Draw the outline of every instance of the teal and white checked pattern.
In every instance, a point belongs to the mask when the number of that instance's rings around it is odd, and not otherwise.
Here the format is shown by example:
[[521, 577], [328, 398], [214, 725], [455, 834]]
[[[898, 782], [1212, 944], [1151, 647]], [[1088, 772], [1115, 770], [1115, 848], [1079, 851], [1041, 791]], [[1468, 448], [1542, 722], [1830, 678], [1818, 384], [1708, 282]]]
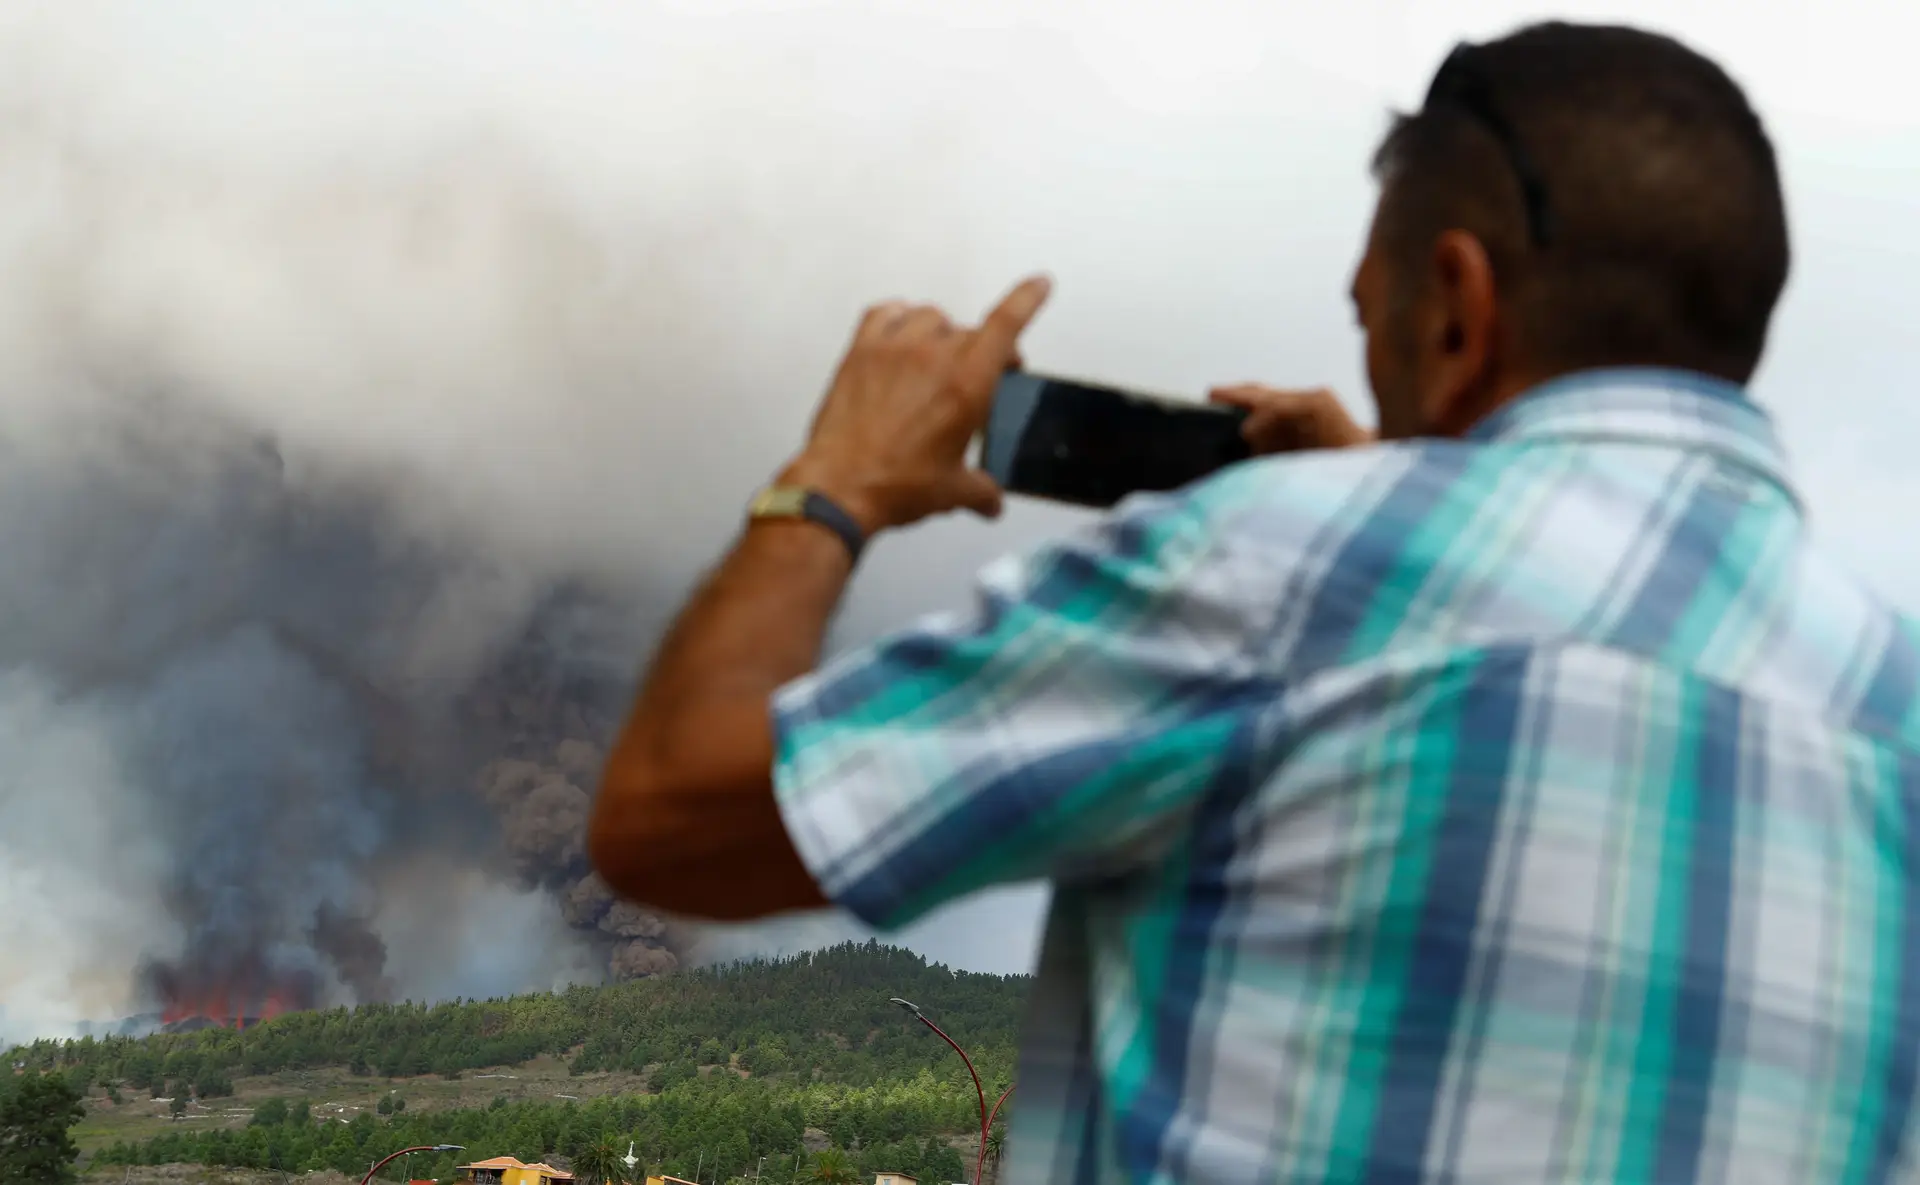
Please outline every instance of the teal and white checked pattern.
[[1055, 882], [1004, 1178], [1011, 1182], [1689, 1182], [1843, 1184], [1915, 1179], [1915, 1072], [1920, 1049], [1920, 694], [1920, 635], [1812, 544], [1766, 417], [1738, 389], [1674, 371], [1600, 371], [1529, 392], [1464, 439], [1249, 462], [1177, 495], [1135, 498], [1082, 534], [986, 571], [975, 608], [842, 657], [778, 695], [776, 790], [795, 844], [828, 895], [873, 925], [890, 929], [984, 885], [1037, 878]]

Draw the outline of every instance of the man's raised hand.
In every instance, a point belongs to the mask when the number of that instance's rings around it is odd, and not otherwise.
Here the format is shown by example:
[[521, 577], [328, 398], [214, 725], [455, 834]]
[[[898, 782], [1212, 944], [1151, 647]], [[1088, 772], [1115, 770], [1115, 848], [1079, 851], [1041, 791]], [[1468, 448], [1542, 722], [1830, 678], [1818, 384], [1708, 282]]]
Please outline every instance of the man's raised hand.
[[1002, 491], [986, 473], [965, 464], [969, 443], [985, 424], [1000, 375], [1018, 362], [1018, 340], [1049, 296], [1050, 281], [1034, 276], [1012, 289], [976, 328], [956, 326], [936, 307], [895, 302], [878, 305], [866, 312], [813, 422], [809, 440], [781, 477], [782, 482], [808, 486], [840, 504], [870, 532], [905, 525], [929, 516], [962, 509], [989, 517], [999, 514]]

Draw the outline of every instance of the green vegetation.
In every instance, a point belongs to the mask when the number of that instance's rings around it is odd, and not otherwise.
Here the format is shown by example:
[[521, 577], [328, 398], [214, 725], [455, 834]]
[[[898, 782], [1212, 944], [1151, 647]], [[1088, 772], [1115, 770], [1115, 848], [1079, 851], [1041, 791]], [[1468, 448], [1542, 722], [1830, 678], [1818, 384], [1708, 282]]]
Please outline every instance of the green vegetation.
[[74, 1162], [79, 1152], [69, 1132], [84, 1114], [81, 1092], [59, 1075], [27, 1074], [0, 1078], [0, 1182], [33, 1182], [37, 1185], [65, 1185], [75, 1180]]
[[964, 1180], [971, 1165], [947, 1140], [978, 1124], [972, 1087], [963, 1070], [936, 1080], [928, 1071], [915, 1078], [872, 1087], [766, 1081], [717, 1072], [653, 1095], [636, 1094], [587, 1102], [505, 1102], [484, 1108], [431, 1112], [408, 1109], [384, 1119], [363, 1112], [347, 1123], [294, 1120], [164, 1134], [137, 1145], [117, 1144], [102, 1150], [94, 1163], [112, 1165], [184, 1162], [300, 1172], [329, 1168], [348, 1174], [387, 1153], [410, 1145], [449, 1142], [466, 1146], [458, 1157], [417, 1155], [412, 1175], [448, 1178], [455, 1163], [507, 1154], [526, 1160], [556, 1157], [578, 1164], [602, 1144], [625, 1151], [629, 1140], [648, 1164], [682, 1177], [749, 1176], [764, 1155], [770, 1180], [786, 1179], [810, 1166], [805, 1129], [820, 1126], [863, 1176], [882, 1170], [906, 1171], [928, 1181]]
[[[284, 1016], [245, 1031], [217, 1030], [145, 1038], [39, 1042], [12, 1050], [7, 1058], [80, 1087], [120, 1087], [175, 1100], [174, 1121], [119, 1138], [101, 1136], [96, 1165], [188, 1163], [301, 1171], [363, 1172], [371, 1160], [411, 1143], [466, 1145], [460, 1156], [415, 1156], [412, 1175], [448, 1177], [453, 1164], [497, 1155], [563, 1160], [599, 1177], [608, 1147], [624, 1155], [629, 1142], [653, 1170], [713, 1180], [762, 1171], [766, 1180], [823, 1179], [845, 1171], [903, 1170], [930, 1181], [964, 1180], [971, 1163], [978, 1111], [971, 1081], [950, 1048], [887, 1003], [891, 995], [912, 998], [966, 1045], [994, 1090], [1010, 1082], [1026, 979], [949, 971], [907, 951], [867, 942], [782, 960], [746, 963], [615, 985], [481, 1002], [383, 1005]], [[551, 1066], [559, 1090], [588, 1098], [475, 1097], [467, 1071], [512, 1069], [534, 1063]], [[391, 1078], [376, 1107], [323, 1114], [302, 1083], [373, 1081]], [[239, 1111], [207, 1112], [182, 1122], [189, 1087], [196, 1101], [236, 1093]]]

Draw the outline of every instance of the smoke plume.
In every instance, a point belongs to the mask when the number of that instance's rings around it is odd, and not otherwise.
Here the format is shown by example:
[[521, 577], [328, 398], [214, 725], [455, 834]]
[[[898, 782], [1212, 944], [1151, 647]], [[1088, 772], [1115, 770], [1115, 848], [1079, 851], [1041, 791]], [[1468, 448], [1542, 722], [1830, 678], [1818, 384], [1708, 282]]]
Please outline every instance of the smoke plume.
[[[555, 6], [523, 11], [406, 1], [348, 19], [334, 6], [185, 0], [165, 13], [130, 1], [78, 0], [0, 10], [0, 637], [0, 947], [0, 1030], [14, 1036], [135, 1013], [244, 1022], [288, 1007], [393, 997], [476, 995], [664, 971], [699, 953], [699, 934], [616, 900], [587, 870], [582, 832], [599, 763], [663, 618], [734, 528], [744, 496], [790, 452], [859, 307], [899, 290], [979, 306], [1018, 270], [976, 265], [961, 187], [971, 76], [929, 87], [912, 65], [763, 13]], [[983, 557], [948, 540], [911, 567], [923, 587]], [[848, 616], [855, 633], [872, 629], [886, 576], [867, 576]], [[867, 35], [924, 37], [926, 21], [854, 13]], [[848, 71], [791, 53], [796, 31], [846, 59]], [[990, 65], [1001, 43], [984, 29], [961, 33]], [[786, 943], [730, 932], [726, 953]]]
[[[245, 1021], [291, 1007], [412, 995], [475, 994], [669, 970], [689, 952], [690, 935], [611, 897], [582, 852], [586, 813], [604, 750], [659, 621], [789, 440], [817, 379], [806, 379], [789, 410], [738, 415], [747, 387], [717, 344], [732, 337], [714, 273], [758, 255], [767, 298], [782, 300], [780, 252], [767, 228], [739, 215], [752, 168], [696, 144], [675, 155], [702, 183], [613, 175], [602, 192], [574, 185], [510, 122], [525, 96], [410, 92], [389, 80], [381, 111], [348, 111], [345, 92], [308, 99], [265, 82], [176, 73], [179, 57], [134, 4], [12, 10], [0, 19], [0, 1026], [12, 1034], [150, 1010], [166, 1020]], [[240, 73], [273, 62], [324, 91], [366, 63], [313, 63], [322, 6], [256, 22]], [[688, 441], [714, 454], [700, 463], [728, 497], [684, 498]], [[218, 45], [171, 46], [209, 67]]]
[[[273, 443], [187, 401], [121, 392], [102, 408], [56, 417], [66, 446], [18, 450], [1, 469], [0, 669], [33, 679], [55, 710], [80, 714], [116, 764], [115, 845], [139, 852], [152, 877], [128, 902], [153, 912], [151, 938], [135, 946], [135, 999], [170, 1020], [255, 1018], [327, 1002], [386, 999], [396, 993], [377, 919], [408, 905], [381, 899], [382, 868], [398, 862], [463, 860], [521, 891], [551, 895], [556, 923], [564, 916], [615, 974], [653, 973], [675, 965], [674, 941], [664, 921], [612, 903], [588, 874], [581, 846], [588, 796], [640, 650], [630, 601], [501, 568], [496, 550], [453, 532], [429, 539], [399, 524], [395, 493], [361, 475], [342, 483], [319, 469], [297, 478]], [[57, 814], [72, 787], [61, 780], [17, 789], [8, 815]], [[12, 852], [36, 837], [9, 827]], [[59, 898], [29, 903], [60, 912]]]

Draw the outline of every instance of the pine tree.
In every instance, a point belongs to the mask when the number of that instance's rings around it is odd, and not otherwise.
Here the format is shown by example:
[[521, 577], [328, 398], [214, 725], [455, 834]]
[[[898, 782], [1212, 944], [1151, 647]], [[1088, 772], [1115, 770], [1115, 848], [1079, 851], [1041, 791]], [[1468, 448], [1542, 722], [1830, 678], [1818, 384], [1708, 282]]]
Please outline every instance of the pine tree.
[[30, 1073], [8, 1084], [0, 1083], [0, 1182], [33, 1182], [37, 1185], [70, 1185], [78, 1179], [73, 1163], [79, 1154], [70, 1129], [86, 1115], [82, 1096], [66, 1079], [52, 1074]]

